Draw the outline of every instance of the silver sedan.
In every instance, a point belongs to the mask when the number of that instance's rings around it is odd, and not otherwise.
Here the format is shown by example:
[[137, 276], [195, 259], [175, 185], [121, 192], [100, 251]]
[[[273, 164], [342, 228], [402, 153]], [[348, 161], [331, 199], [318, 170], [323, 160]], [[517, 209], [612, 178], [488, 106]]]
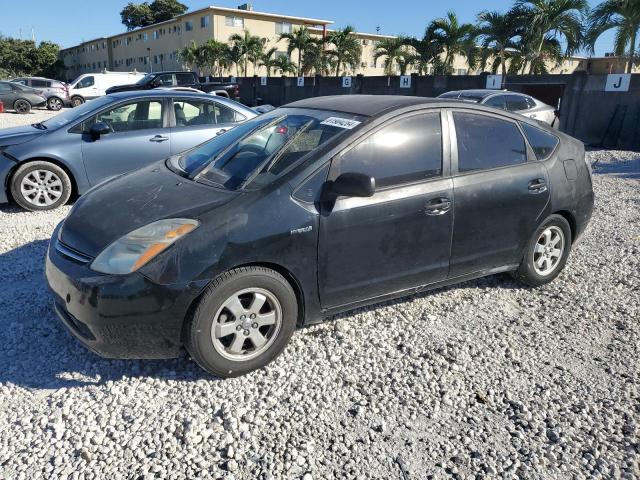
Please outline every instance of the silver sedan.
[[458, 100], [481, 104], [517, 113], [550, 125], [555, 128], [558, 128], [558, 119], [556, 109], [553, 107], [525, 94], [503, 90], [478, 89], [476, 90], [465, 90], [453, 91], [442, 94], [437, 98], [459, 99]]

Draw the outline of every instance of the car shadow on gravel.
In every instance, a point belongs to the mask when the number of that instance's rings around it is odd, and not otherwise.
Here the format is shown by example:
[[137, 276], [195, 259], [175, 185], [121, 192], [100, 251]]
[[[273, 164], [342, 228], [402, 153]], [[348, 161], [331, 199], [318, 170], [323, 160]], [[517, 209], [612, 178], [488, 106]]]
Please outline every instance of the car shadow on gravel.
[[592, 166], [594, 174], [610, 175], [626, 179], [640, 179], [640, 155], [634, 158], [628, 159], [622, 159], [615, 161], [602, 162], [596, 161]]
[[63, 388], [73, 388], [104, 384], [106, 382], [135, 377], [158, 380], [195, 381], [203, 379], [219, 380], [207, 374], [185, 356], [173, 360], [149, 361], [103, 359], [80, 345], [65, 328], [54, 313], [44, 277], [44, 264], [48, 240], [37, 240], [0, 254], [0, 346], [0, 386], [5, 387], [12, 385], [32, 389], [53, 390]]

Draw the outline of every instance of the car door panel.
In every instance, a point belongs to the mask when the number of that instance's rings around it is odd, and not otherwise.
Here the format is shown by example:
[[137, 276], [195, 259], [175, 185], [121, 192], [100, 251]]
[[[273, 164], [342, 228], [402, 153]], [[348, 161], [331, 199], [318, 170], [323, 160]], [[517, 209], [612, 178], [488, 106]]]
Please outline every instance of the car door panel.
[[[82, 133], [82, 157], [90, 184], [94, 185], [113, 177], [145, 166], [153, 162], [166, 158], [170, 156], [170, 129], [163, 127], [166, 121], [162, 99], [145, 99], [140, 103], [149, 102], [149, 109], [154, 108], [160, 103], [160, 118], [148, 111], [147, 118], [140, 117], [136, 112], [125, 111], [119, 112], [102, 112], [98, 115], [99, 119], [109, 122], [115, 131], [111, 133], [103, 135], [98, 139], [93, 139], [89, 133]], [[129, 126], [132, 130], [126, 130], [125, 124]]]
[[[525, 156], [522, 162], [510, 166], [505, 159], [488, 159], [493, 165], [504, 163], [505, 165], [482, 170], [462, 172], [459, 162], [462, 155], [488, 156], [489, 149], [482, 152], [464, 152], [458, 145], [458, 138], [462, 133], [462, 121], [452, 132], [452, 170], [454, 174], [453, 187], [455, 196], [454, 211], [455, 220], [451, 252], [450, 277], [458, 276], [518, 263], [525, 245], [548, 208], [549, 197], [547, 172], [543, 164], [531, 158], [524, 143], [525, 151], [516, 154]], [[485, 130], [478, 133], [486, 136], [486, 141], [500, 156], [502, 139], [510, 132]], [[522, 137], [519, 128], [513, 122], [491, 115], [490, 119], [503, 121]], [[449, 118], [455, 124], [453, 111]], [[505, 152], [512, 151], [506, 147]]]
[[335, 180], [341, 173], [358, 173], [373, 176], [380, 187], [372, 197], [339, 197], [334, 203], [324, 204], [320, 221], [319, 248], [319, 286], [323, 308], [331, 308], [443, 280], [448, 272], [453, 214], [453, 182], [449, 175], [449, 154], [447, 124], [443, 123], [439, 111], [406, 116], [387, 122], [333, 160], [328, 181]]
[[453, 182], [449, 177], [416, 185], [401, 187], [379, 192], [369, 198], [340, 198], [331, 211], [325, 211], [320, 219], [319, 264], [319, 274], [323, 307], [332, 307], [370, 298], [445, 279], [448, 272], [452, 222], [453, 218], [450, 210], [438, 215], [429, 215], [428, 206], [435, 200], [446, 198], [453, 203]]

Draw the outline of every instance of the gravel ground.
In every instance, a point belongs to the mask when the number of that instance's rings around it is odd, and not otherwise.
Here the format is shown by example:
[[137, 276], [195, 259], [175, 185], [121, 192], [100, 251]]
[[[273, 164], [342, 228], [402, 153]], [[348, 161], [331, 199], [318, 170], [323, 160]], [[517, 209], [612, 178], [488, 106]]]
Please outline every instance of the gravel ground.
[[222, 381], [208, 376], [186, 358], [169, 361], [112, 361], [98, 358], [75, 342], [53, 315], [43, 279], [43, 259], [52, 229], [68, 211], [68, 207], [52, 213], [26, 213], [3, 205], [0, 212], [0, 478], [140, 479], [163, 478], [291, 479], [350, 478], [418, 479], [435, 478], [640, 478], [640, 259], [640, 154], [612, 151], [589, 152], [596, 164], [595, 187], [598, 202], [589, 232], [573, 253], [564, 273], [553, 284], [534, 290], [521, 287], [504, 274], [357, 311], [297, 332], [283, 355], [269, 367], [240, 378]]
[[0, 114], [0, 128], [7, 128], [15, 126], [40, 122], [52, 117], [58, 113], [42, 108], [37, 109], [33, 109], [29, 114], [20, 115], [12, 111], [6, 111]]

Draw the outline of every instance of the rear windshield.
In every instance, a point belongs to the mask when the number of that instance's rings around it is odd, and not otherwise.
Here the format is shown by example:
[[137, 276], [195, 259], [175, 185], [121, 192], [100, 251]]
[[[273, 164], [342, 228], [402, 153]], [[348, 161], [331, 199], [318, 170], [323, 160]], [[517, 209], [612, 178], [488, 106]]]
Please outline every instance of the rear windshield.
[[257, 187], [267, 184], [299, 163], [302, 159], [328, 142], [343, 135], [360, 125], [365, 118], [347, 114], [316, 110], [281, 108], [255, 118], [187, 152], [178, 158], [177, 165], [185, 174], [197, 181], [234, 190], [248, 186]]

